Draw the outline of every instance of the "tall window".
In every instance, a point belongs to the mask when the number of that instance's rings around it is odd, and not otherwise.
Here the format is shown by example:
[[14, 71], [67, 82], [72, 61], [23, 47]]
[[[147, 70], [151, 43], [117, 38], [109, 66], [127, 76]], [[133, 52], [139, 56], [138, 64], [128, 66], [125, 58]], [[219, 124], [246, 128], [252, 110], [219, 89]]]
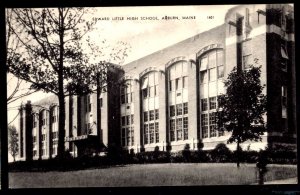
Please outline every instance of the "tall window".
[[133, 102], [133, 97], [132, 86], [131, 82], [133, 81], [128, 81], [124, 84], [125, 85], [121, 87], [121, 104], [125, 104]]
[[[134, 110], [132, 102], [133, 102], [133, 80], [127, 80], [121, 88], [120, 90], [121, 98], [120, 96], [121, 102], [120, 100], [121, 106], [121, 139], [122, 145], [123, 147], [132, 146], [134, 145]], [[103, 98], [99, 99], [102, 100], [102, 99]], [[102, 102], [101, 105], [102, 107]]]
[[170, 141], [188, 140], [188, 64], [184, 61], [179, 61], [169, 67], [168, 74], [169, 98], [168, 103], [169, 101], [169, 129]]
[[121, 117], [121, 134], [122, 146], [133, 146], [134, 144], [134, 115], [132, 114], [124, 116]]
[[282, 118], [287, 118], [287, 88], [286, 86], [282, 86], [281, 89], [281, 96], [282, 112]]
[[223, 134], [217, 131], [216, 119], [217, 99], [218, 95], [222, 95], [222, 90], [219, 88], [223, 89], [222, 80], [224, 76], [224, 55], [222, 49], [216, 49], [207, 52], [198, 59], [200, 68], [199, 77], [200, 97], [201, 125], [200, 129], [202, 138], [207, 138], [211, 137], [222, 136]]
[[142, 98], [141, 96], [142, 101], [143, 123], [143, 128], [144, 144], [149, 144], [158, 143], [159, 141], [159, 101], [158, 97], [159, 97], [158, 85], [159, 73], [157, 72], [149, 72], [141, 78], [141, 90]]

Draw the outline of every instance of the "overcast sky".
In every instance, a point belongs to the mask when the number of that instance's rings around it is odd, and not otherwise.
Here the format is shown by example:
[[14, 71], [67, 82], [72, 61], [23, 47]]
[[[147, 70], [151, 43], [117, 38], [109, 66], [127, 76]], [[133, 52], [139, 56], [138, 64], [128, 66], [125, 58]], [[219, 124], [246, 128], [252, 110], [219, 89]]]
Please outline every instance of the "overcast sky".
[[[235, 5], [214, 5], [212, 6], [184, 6], [128, 7], [105, 7], [97, 8], [95, 13], [91, 16], [86, 16], [100, 18], [109, 17], [109, 20], [98, 20], [95, 30], [90, 34], [92, 41], [99, 43], [104, 40], [113, 45], [115, 42], [120, 41], [126, 42], [131, 47], [129, 55], [125, 60], [125, 64], [135, 60], [176, 43], [197, 34], [208, 30], [224, 23], [226, 11]], [[8, 122], [12, 121], [18, 113], [17, 107], [23, 102], [27, 102], [27, 100], [36, 101], [48, 96], [49, 94], [37, 93], [8, 105]], [[161, 20], [165, 16], [177, 16], [180, 20]], [[141, 20], [141, 17], [157, 17], [159, 20]], [[8, 95], [11, 88], [12, 90], [14, 86], [13, 82], [8, 82]], [[189, 16], [196, 18], [183, 20], [182, 16]], [[127, 20], [127, 17], [138, 17], [138, 20]], [[123, 17], [123, 20], [112, 20], [116, 17]], [[18, 129], [18, 121], [14, 120], [13, 125], [14, 123]], [[212, 16], [214, 19], [208, 19], [208, 16]], [[29, 87], [28, 85], [24, 85], [23, 88]]]

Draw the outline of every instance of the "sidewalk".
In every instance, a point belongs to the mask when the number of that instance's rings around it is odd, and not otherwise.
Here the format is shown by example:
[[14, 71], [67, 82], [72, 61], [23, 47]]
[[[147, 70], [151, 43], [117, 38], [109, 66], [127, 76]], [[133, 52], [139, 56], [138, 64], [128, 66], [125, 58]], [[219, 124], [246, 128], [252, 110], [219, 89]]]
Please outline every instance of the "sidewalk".
[[[298, 184], [297, 177], [293, 177], [295, 178], [291, 178], [279, 180], [267, 181], [263, 183], [266, 185], [270, 185], [285, 184]], [[256, 183], [253, 185], [257, 185], [259, 183]]]

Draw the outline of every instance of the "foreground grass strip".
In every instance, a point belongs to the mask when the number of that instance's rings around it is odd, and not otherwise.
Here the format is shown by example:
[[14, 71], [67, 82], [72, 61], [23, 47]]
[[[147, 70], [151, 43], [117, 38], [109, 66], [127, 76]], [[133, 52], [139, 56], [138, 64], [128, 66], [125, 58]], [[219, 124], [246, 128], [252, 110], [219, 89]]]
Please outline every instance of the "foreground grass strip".
[[[21, 172], [9, 173], [10, 188], [33, 188], [56, 187], [101, 187], [134, 186], [180, 186], [203, 185], [246, 185], [256, 183], [256, 168], [254, 164], [241, 164], [239, 170], [234, 163], [226, 163], [222, 164], [214, 163], [205, 163], [191, 164], [175, 163], [173, 164], [157, 164], [131, 165], [120, 167], [114, 167], [103, 169], [93, 169], [76, 171], [62, 172]], [[285, 166], [287, 165], [268, 165], [269, 170], [265, 177], [267, 181], [296, 177], [297, 172], [295, 165]]]

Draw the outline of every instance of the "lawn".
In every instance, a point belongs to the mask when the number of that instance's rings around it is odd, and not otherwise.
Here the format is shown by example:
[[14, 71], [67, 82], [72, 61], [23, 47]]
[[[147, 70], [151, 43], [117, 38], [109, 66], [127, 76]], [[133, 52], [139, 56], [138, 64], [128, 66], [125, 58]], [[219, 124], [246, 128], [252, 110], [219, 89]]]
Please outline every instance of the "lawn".
[[[209, 163], [188, 164], [175, 163], [171, 164], [154, 164], [130, 165], [106, 168], [64, 172], [17, 172], [9, 173], [9, 182], [10, 188], [24, 188], [67, 187], [105, 187], [128, 186], [168, 186], [213, 185], [246, 185], [256, 183], [256, 169], [254, 164], [241, 164], [241, 168], [237, 169], [236, 164], [230, 163], [219, 164], [215, 163]], [[292, 178], [297, 176], [297, 170], [295, 165], [268, 165], [268, 172], [265, 177], [266, 181], [270, 181], [279, 179]]]

